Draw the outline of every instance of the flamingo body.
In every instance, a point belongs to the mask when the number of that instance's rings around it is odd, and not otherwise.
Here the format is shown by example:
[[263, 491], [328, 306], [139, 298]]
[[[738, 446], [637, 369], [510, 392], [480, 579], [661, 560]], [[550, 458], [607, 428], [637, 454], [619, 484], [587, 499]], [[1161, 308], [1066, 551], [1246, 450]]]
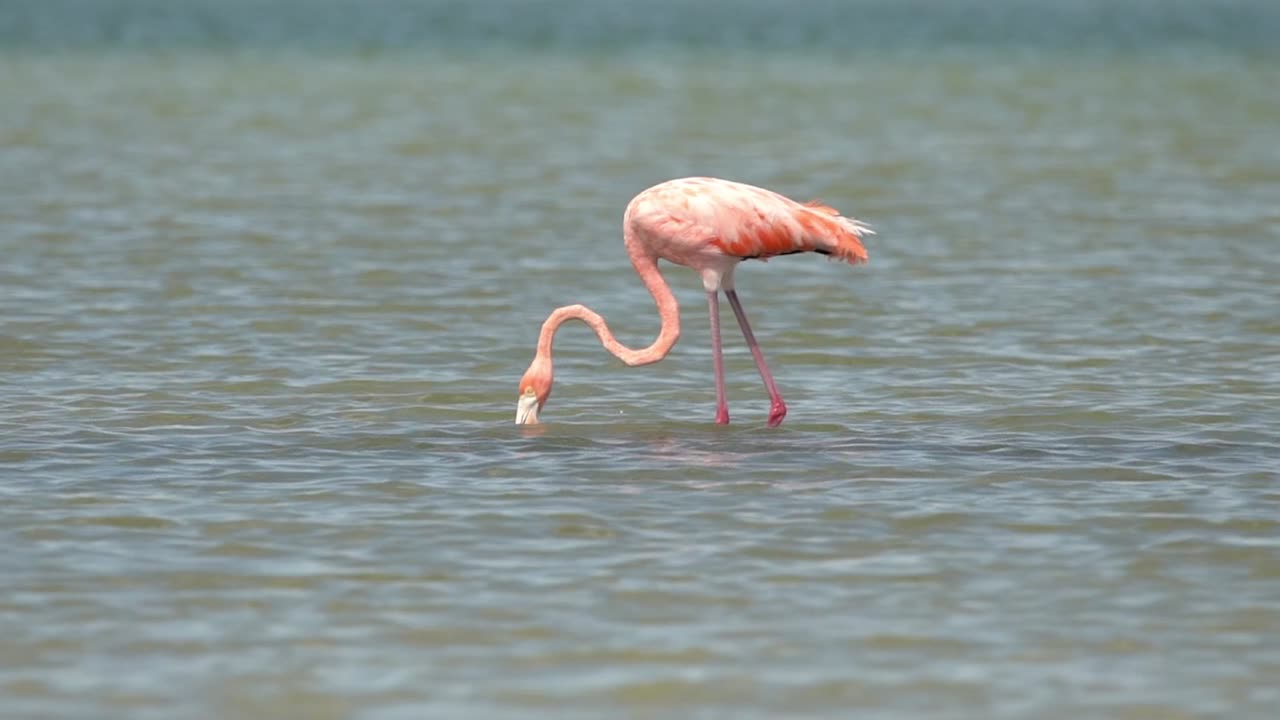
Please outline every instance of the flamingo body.
[[799, 203], [773, 191], [738, 182], [706, 177], [692, 177], [667, 181], [642, 191], [628, 204], [624, 216], [624, 243], [634, 268], [654, 298], [662, 323], [658, 338], [649, 347], [634, 351], [618, 342], [601, 316], [580, 304], [555, 309], [543, 325], [534, 361], [521, 379], [516, 423], [534, 423], [550, 392], [553, 379], [551, 355], [555, 331], [566, 319], [582, 319], [596, 332], [605, 348], [629, 365], [649, 364], [665, 357], [679, 337], [679, 306], [656, 265], [659, 259], [692, 268], [700, 274], [708, 295], [717, 401], [716, 423], [729, 423], [724, 387], [718, 299], [721, 291], [727, 296], [771, 399], [769, 426], [780, 424], [787, 411], [734, 289], [733, 271], [741, 261], [812, 251], [857, 265], [869, 260], [861, 237], [874, 233], [865, 224], [819, 202]]
[[837, 210], [817, 202], [799, 203], [773, 191], [741, 183], [715, 178], [693, 177], [668, 181], [643, 191], [628, 205], [624, 221], [644, 235], [648, 245], [663, 259], [701, 271], [714, 270], [726, 274], [743, 259], [767, 259], [774, 256], [803, 252], [816, 252], [833, 256], [855, 264], [868, 261], [868, 255], [861, 241], [861, 234], [872, 234], [862, 222], [840, 216]]

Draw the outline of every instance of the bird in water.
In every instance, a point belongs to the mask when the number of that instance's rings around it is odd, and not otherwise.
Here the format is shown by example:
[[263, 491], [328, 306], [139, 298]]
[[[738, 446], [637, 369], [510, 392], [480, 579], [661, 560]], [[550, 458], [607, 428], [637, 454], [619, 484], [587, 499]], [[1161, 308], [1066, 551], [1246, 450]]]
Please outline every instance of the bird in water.
[[773, 191], [733, 181], [706, 177], [692, 177], [666, 181], [643, 191], [633, 198], [624, 212], [623, 241], [633, 267], [655, 301], [662, 323], [655, 342], [642, 349], [629, 349], [617, 340], [601, 315], [580, 304], [556, 308], [542, 325], [534, 359], [520, 381], [516, 424], [536, 424], [553, 386], [552, 350], [555, 333], [569, 319], [583, 320], [597, 335], [605, 348], [629, 366], [646, 365], [664, 359], [678, 340], [680, 324], [677, 301], [657, 266], [659, 258], [698, 271], [708, 299], [716, 402], [715, 423], [728, 424], [719, 314], [719, 293], [723, 291], [735, 315], [772, 403], [767, 424], [775, 427], [783, 421], [787, 410], [734, 288], [734, 270], [741, 261], [812, 251], [857, 265], [869, 260], [861, 238], [874, 233], [867, 225], [817, 201], [799, 203]]

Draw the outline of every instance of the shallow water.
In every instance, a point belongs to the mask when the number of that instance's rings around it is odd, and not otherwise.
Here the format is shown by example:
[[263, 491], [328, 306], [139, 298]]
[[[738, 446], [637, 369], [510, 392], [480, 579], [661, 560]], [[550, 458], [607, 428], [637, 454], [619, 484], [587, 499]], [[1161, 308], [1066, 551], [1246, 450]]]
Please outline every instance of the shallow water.
[[[836, 717], [1267, 717], [1280, 703], [1280, 319], [1280, 141], [1280, 64], [1254, 35], [1278, 22], [1267, 4], [1133, 4], [1112, 24], [1020, 5], [998, 32], [933, 4], [899, 45], [885, 40], [901, 17], [882, 13], [866, 32], [884, 52], [845, 52], [826, 4], [778, 21], [780, 50], [749, 45], [768, 7], [754, 4], [725, 34], [670, 33], [644, 13], [591, 15], [540, 46], [536, 13], [517, 3], [493, 40], [480, 13], [414, 47], [414, 13], [400, 34], [388, 1], [368, 23], [287, 31], [298, 2], [259, 12], [235, 2], [165, 19], [138, 11], [57, 24], [59, 3], [23, 5], [0, 63], [0, 402], [0, 577], [0, 693], [6, 717]], [[704, 297], [692, 272], [667, 269], [683, 308], [684, 334], [669, 359], [626, 369], [577, 324], [557, 337], [557, 386], [539, 427], [513, 427], [515, 391], [547, 312], [574, 301], [599, 309], [625, 343], [647, 345], [658, 320], [620, 245], [620, 211], [647, 184], [690, 173], [726, 176], [825, 201], [875, 225], [870, 265], [852, 268], [801, 255], [740, 267], [738, 288], [791, 410], [781, 429], [764, 428], [769, 402], [726, 310], [731, 426], [715, 427]]]

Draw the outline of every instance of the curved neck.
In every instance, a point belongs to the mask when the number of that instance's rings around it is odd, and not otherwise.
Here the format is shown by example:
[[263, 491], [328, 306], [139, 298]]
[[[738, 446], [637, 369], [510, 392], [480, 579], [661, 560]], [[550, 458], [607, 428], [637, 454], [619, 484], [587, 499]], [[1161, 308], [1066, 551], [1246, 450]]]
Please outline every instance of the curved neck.
[[667, 355], [678, 340], [680, 332], [678, 304], [670, 288], [657, 268], [656, 257], [637, 240], [629, 224], [624, 230], [625, 244], [634, 269], [653, 297], [659, 313], [661, 324], [659, 335], [651, 345], [642, 349], [632, 349], [619, 342], [612, 333], [603, 317], [583, 305], [564, 306], [553, 311], [542, 326], [537, 347], [537, 357], [550, 359], [555, 333], [566, 320], [578, 319], [590, 326], [606, 349], [629, 366], [645, 365], [659, 361]]

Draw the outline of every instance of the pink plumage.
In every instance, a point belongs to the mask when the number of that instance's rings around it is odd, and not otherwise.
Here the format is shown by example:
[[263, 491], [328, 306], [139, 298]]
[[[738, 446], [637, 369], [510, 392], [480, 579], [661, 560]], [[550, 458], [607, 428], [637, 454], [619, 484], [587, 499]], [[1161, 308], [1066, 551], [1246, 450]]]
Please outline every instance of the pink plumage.
[[764, 260], [774, 256], [802, 252], [819, 252], [855, 264], [868, 261], [868, 255], [861, 241], [862, 235], [875, 234], [866, 225], [854, 219], [843, 217], [835, 209], [816, 201], [802, 204], [773, 191], [741, 183], [709, 177], [693, 177], [668, 181], [645, 190], [634, 198], [627, 208], [626, 222], [642, 224], [653, 235], [662, 237], [657, 241], [665, 251], [659, 253], [666, 259], [699, 268], [678, 258], [695, 259], [717, 250], [728, 258]]
[[733, 271], [742, 260], [805, 252], [818, 252], [856, 265], [869, 259], [861, 237], [874, 233], [863, 223], [819, 202], [799, 203], [775, 192], [750, 185], [710, 177], [691, 177], [664, 182], [641, 192], [626, 207], [623, 226], [624, 243], [635, 270], [654, 298], [661, 320], [659, 336], [650, 346], [636, 351], [618, 342], [601, 316], [580, 304], [556, 308], [542, 326], [535, 358], [521, 380], [516, 423], [535, 423], [553, 385], [552, 348], [555, 332], [567, 319], [581, 319], [595, 331], [605, 348], [630, 366], [658, 362], [670, 352], [680, 334], [679, 306], [656, 264], [659, 258], [698, 270], [708, 297], [717, 406], [716, 423], [728, 423], [718, 305], [719, 292], [725, 292], [771, 399], [769, 426], [781, 423], [787, 411], [734, 289]]

